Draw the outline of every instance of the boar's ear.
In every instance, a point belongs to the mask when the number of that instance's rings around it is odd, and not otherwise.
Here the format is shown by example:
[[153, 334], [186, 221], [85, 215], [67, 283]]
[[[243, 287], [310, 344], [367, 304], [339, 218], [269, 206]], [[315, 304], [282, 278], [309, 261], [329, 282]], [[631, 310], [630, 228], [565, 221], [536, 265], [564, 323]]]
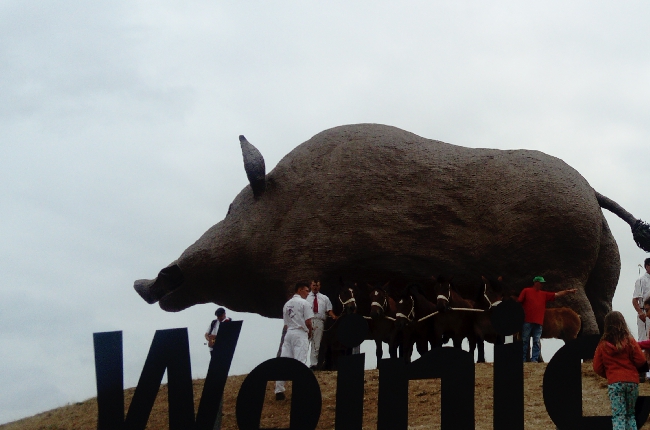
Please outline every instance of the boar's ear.
[[243, 135], [240, 135], [239, 137], [243, 158], [245, 171], [249, 181], [255, 197], [261, 196], [265, 189], [265, 165], [263, 157], [259, 150], [249, 143]]

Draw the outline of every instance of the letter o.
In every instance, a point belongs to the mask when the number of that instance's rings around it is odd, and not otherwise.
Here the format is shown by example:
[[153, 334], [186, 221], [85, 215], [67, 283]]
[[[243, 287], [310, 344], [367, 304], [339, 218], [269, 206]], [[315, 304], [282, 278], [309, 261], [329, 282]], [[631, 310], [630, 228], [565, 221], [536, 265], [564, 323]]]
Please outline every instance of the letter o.
[[238, 427], [242, 430], [259, 430], [267, 382], [281, 380], [293, 382], [291, 401], [290, 429], [310, 430], [316, 428], [320, 417], [322, 402], [321, 392], [317, 379], [309, 368], [299, 361], [292, 358], [278, 357], [263, 362], [250, 372], [243, 382], [237, 397], [236, 408], [236, 416]]

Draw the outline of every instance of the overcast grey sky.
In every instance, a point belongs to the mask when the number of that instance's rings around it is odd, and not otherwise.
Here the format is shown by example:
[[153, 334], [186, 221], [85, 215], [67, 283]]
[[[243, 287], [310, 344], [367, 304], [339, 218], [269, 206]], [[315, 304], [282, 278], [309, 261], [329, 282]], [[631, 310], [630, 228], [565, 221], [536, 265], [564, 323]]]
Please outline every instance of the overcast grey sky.
[[[648, 187], [650, 152], [650, 4], [642, 1], [453, 2], [409, 1], [248, 2], [193, 1], [27, 2], [0, 0], [0, 262], [0, 423], [95, 396], [92, 332], [124, 330], [125, 386], [135, 386], [156, 328], [189, 327], [194, 376], [205, 377], [208, 355], [202, 336], [216, 306], [200, 305], [172, 315], [145, 303], [132, 289], [134, 279], [151, 278], [226, 214], [229, 203], [247, 183], [237, 137], [243, 133], [264, 155], [268, 172], [290, 150], [324, 129], [344, 124], [367, 122], [390, 124], [429, 138], [471, 147], [536, 149], [558, 157], [575, 167], [595, 189], [619, 203], [637, 217], [650, 220]], [[230, 311], [229, 316], [245, 321], [231, 372], [244, 374], [276, 353], [282, 322]], [[633, 323], [631, 295], [639, 264], [647, 255], [635, 246], [626, 223], [605, 212], [621, 252], [622, 274], [613, 305]], [[371, 346], [364, 345], [369, 363], [375, 363]]]

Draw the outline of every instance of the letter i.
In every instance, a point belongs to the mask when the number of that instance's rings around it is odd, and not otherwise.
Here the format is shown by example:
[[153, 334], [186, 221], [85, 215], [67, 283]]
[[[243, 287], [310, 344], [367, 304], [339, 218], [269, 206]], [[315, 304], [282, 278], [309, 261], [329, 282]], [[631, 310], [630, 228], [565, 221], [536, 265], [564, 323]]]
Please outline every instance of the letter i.
[[[508, 344], [494, 345], [494, 391], [493, 424], [495, 430], [524, 430], [523, 343], [520, 341]], [[505, 300], [492, 309], [491, 323], [497, 333], [502, 336], [510, 336], [520, 331], [524, 320], [524, 312], [522, 306], [514, 300]]]
[[335, 430], [362, 430], [363, 416], [364, 376], [365, 354], [357, 354], [338, 358], [337, 367], [338, 367], [336, 401], [335, 424]]
[[493, 424], [495, 430], [524, 430], [524, 400], [523, 361], [522, 357], [523, 343], [520, 341], [509, 344], [494, 346], [494, 395]]

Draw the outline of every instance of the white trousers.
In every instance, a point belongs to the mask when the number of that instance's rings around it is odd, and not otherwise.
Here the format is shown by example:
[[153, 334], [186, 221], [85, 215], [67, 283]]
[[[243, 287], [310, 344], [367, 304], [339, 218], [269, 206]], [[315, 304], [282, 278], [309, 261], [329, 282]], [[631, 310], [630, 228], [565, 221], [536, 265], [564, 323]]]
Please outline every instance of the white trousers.
[[640, 341], [644, 340], [648, 340], [648, 329], [650, 325], [650, 320], [646, 316], [646, 322], [642, 321], [637, 315], [636, 320], [637, 318], [638, 336], [638, 340]]
[[310, 359], [310, 365], [315, 367], [318, 363], [318, 358], [319, 350], [323, 334], [324, 326], [324, 321], [316, 318], [312, 318], [312, 337], [309, 342], [311, 348]]
[[[308, 334], [302, 330], [298, 329], [292, 329], [287, 331], [285, 336], [283, 345], [282, 346], [281, 357], [286, 357], [293, 358], [305, 364], [306, 364], [309, 345]], [[285, 392], [284, 381], [276, 381], [275, 388], [275, 393]]]

